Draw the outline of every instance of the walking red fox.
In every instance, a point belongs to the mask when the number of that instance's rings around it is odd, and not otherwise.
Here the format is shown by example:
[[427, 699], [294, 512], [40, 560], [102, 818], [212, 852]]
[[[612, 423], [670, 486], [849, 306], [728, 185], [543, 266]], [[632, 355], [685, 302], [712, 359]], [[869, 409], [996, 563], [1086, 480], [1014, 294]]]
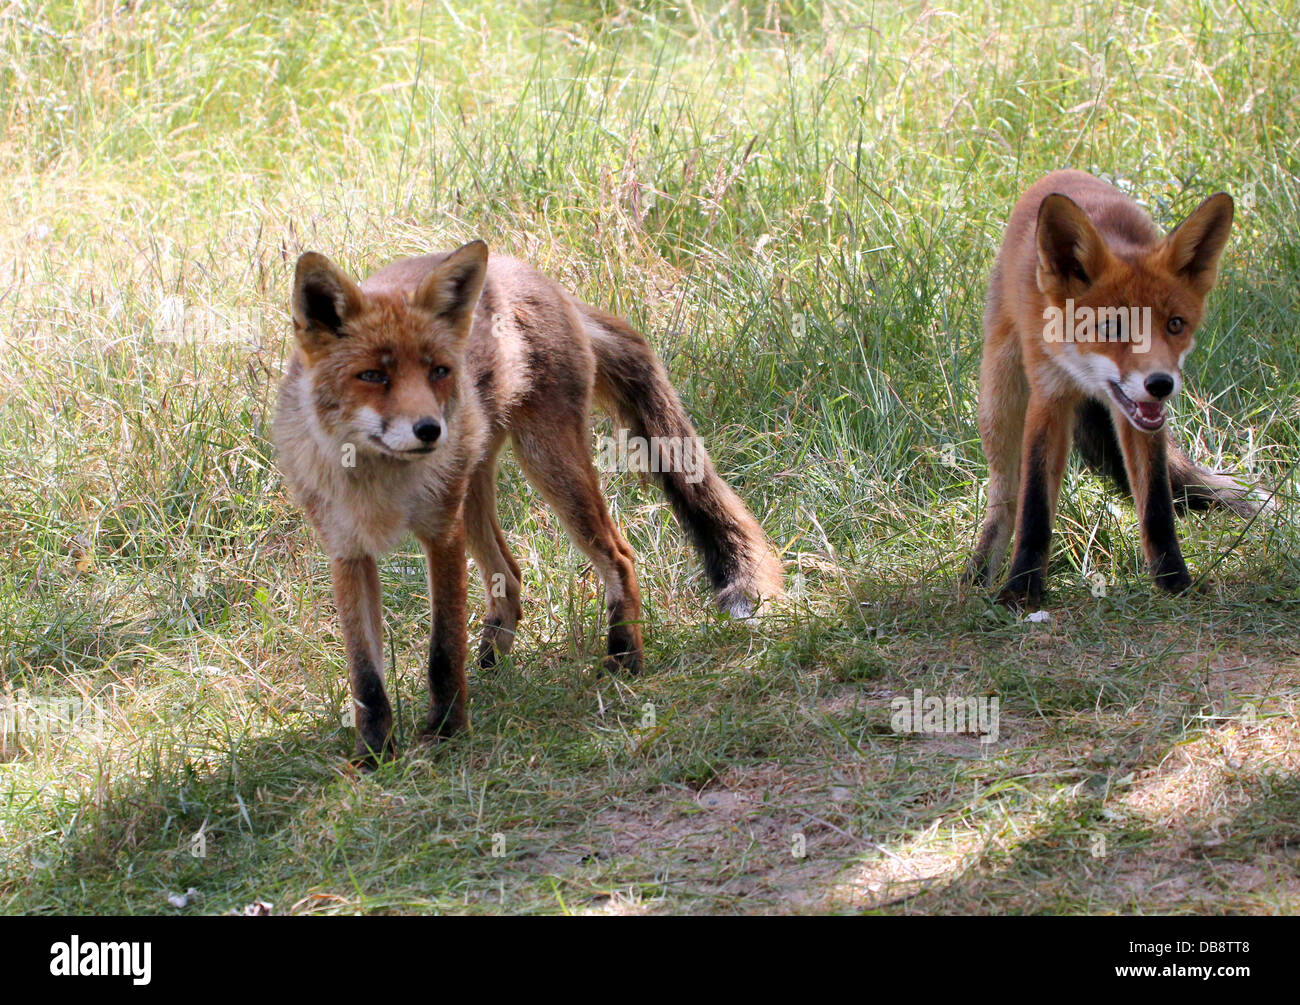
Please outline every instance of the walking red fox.
[[1209, 197], [1167, 236], [1121, 191], [1082, 171], [1058, 171], [1033, 184], [1014, 207], [989, 284], [985, 314], [979, 409], [980, 432], [989, 467], [986, 516], [966, 580], [986, 584], [998, 573], [1015, 524], [1016, 547], [1002, 601], [1039, 605], [1047, 569], [1051, 529], [1072, 435], [1086, 463], [1108, 475], [1134, 497], [1145, 554], [1157, 585], [1174, 593], [1191, 585], [1174, 527], [1174, 510], [1222, 505], [1248, 516], [1260, 508], [1260, 493], [1195, 465], [1173, 442], [1166, 428], [1166, 404], [1175, 396], [1233, 219], [1233, 200], [1224, 192]]
[[[656, 455], [650, 469], [700, 555], [720, 607], [740, 618], [781, 592], [781, 565], [755, 519], [713, 467], [661, 364], [643, 337], [618, 317], [587, 305], [520, 261], [489, 255], [486, 244], [476, 240], [453, 252], [399, 260], [358, 285], [321, 254], [305, 253], [297, 263], [292, 302], [297, 346], [281, 387], [274, 432], [281, 470], [330, 557], [335, 598], [346, 645], [357, 732], [357, 764], [366, 767], [395, 753], [391, 707], [384, 689], [381, 592], [376, 556], [390, 549], [410, 529], [426, 554], [432, 609], [426, 734], [444, 737], [468, 725], [465, 665], [467, 546], [486, 585], [487, 611], [478, 656], [485, 669], [510, 649], [521, 613], [521, 574], [496, 519], [496, 459], [508, 436], [524, 474], [558, 514], [575, 544], [590, 558], [603, 581], [609, 622], [607, 666], [636, 672], [642, 663], [641, 604], [631, 550], [607, 512], [590, 451], [590, 415], [593, 398]], [[690, 471], [665, 461], [690, 450]]]

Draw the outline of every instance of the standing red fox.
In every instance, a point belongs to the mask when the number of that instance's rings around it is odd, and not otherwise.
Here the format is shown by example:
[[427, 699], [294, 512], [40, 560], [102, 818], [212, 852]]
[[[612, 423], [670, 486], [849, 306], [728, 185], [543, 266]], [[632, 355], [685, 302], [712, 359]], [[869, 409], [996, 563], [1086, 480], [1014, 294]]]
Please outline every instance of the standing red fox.
[[986, 584], [997, 574], [1015, 525], [1016, 548], [1002, 600], [1039, 605], [1047, 569], [1051, 529], [1072, 435], [1086, 462], [1114, 478], [1136, 501], [1144, 550], [1156, 583], [1170, 592], [1185, 590], [1191, 582], [1174, 529], [1174, 508], [1222, 505], [1247, 515], [1259, 508], [1256, 492], [1195, 465], [1172, 441], [1165, 426], [1165, 406], [1180, 389], [1182, 365], [1190, 351], [1233, 219], [1233, 200], [1223, 192], [1210, 197], [1166, 236], [1143, 211], [1119, 190], [1082, 171], [1058, 171], [1035, 183], [1015, 205], [989, 284], [985, 315], [979, 413], [982, 442], [989, 465], [988, 510], [967, 578]]
[[523, 472], [556, 512], [603, 579], [609, 624], [607, 665], [636, 671], [642, 662], [641, 606], [631, 550], [607, 512], [590, 452], [590, 414], [593, 398], [664, 461], [689, 451], [690, 472], [666, 461], [650, 467], [700, 555], [720, 606], [737, 617], [748, 616], [760, 601], [780, 594], [781, 566], [754, 518], [714, 469], [661, 365], [644, 338], [619, 318], [587, 305], [520, 261], [489, 256], [486, 245], [476, 240], [454, 252], [399, 260], [358, 285], [323, 256], [309, 252], [298, 259], [292, 311], [298, 344], [281, 387], [274, 432], [281, 470], [330, 557], [335, 597], [347, 650], [357, 733], [357, 763], [367, 766], [394, 753], [392, 709], [384, 689], [382, 611], [377, 555], [391, 549], [408, 529], [416, 535], [427, 558], [433, 620], [427, 670], [431, 695], [425, 733], [442, 737], [466, 726], [466, 547], [480, 566], [488, 600], [478, 660], [485, 669], [510, 648], [521, 615], [521, 574], [496, 519], [496, 459], [508, 436]]

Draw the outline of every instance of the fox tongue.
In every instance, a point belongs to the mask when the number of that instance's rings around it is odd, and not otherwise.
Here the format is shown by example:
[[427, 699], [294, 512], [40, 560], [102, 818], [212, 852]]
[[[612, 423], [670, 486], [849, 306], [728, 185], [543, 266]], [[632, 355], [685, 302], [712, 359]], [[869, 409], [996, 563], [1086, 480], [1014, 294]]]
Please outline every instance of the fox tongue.
[[1163, 403], [1159, 402], [1140, 402], [1136, 404], [1137, 410], [1143, 419], [1153, 422], [1158, 421], [1163, 417]]

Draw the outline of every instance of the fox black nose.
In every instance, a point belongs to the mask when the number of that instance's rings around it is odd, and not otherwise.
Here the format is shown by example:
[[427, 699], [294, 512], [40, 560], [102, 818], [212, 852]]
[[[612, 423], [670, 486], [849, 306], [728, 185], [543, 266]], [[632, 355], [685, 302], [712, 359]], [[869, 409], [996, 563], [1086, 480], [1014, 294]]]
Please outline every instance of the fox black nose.
[[413, 433], [422, 443], [431, 444], [438, 440], [441, 433], [441, 425], [434, 419], [426, 417], [418, 420], [413, 424]]
[[1158, 400], [1162, 400], [1170, 395], [1174, 389], [1175, 384], [1174, 380], [1170, 375], [1163, 373], [1153, 373], [1146, 378], [1144, 384], [1146, 390]]

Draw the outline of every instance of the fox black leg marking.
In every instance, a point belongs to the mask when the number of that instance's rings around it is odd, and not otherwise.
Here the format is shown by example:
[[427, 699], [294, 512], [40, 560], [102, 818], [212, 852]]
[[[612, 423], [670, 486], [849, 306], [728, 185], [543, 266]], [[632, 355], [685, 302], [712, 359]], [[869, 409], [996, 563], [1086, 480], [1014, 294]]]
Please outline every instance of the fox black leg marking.
[[1176, 534], [1174, 510], [1166, 452], [1166, 441], [1163, 435], [1147, 436], [1150, 464], [1145, 506], [1141, 510], [1141, 526], [1152, 574], [1158, 586], [1171, 592], [1180, 592], [1188, 587], [1191, 581]]
[[1071, 440], [1075, 403], [1066, 400], [1038, 398], [1032, 395], [1026, 413], [1016, 545], [1009, 581], [1000, 598], [1004, 602], [1026, 601], [1030, 606], [1037, 606], [1041, 601], [1049, 557], [1053, 520]]
[[1052, 528], [1052, 511], [1043, 440], [1038, 439], [1030, 449], [1025, 470], [1014, 557], [1009, 578], [1001, 599], [1012, 602], [1024, 600], [1031, 606], [1037, 606], [1041, 599]]
[[357, 654], [351, 662], [350, 671], [356, 730], [355, 763], [364, 768], [374, 767], [377, 763], [395, 756], [395, 748], [392, 736], [393, 716], [380, 673], [367, 655]]

